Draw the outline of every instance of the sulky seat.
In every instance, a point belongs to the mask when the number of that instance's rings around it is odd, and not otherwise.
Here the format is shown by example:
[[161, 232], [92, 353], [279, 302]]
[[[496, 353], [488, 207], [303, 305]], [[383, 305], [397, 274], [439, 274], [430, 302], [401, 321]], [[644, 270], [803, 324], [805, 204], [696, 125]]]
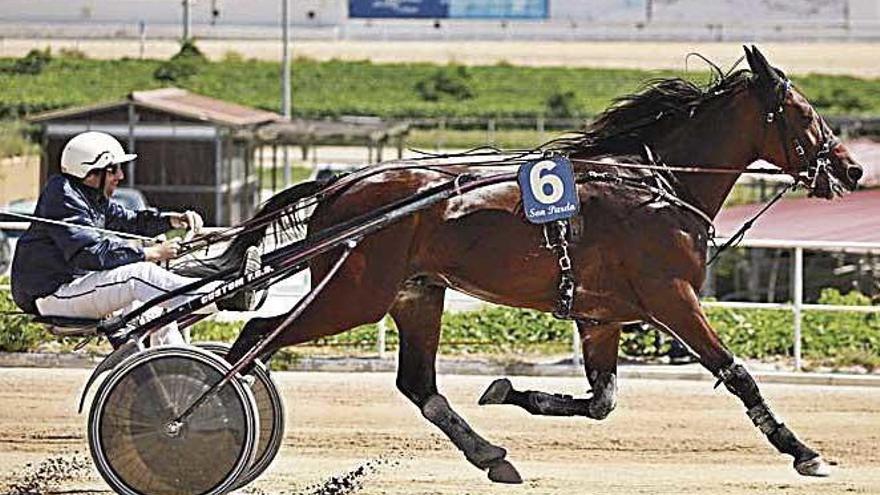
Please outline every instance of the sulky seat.
[[49, 332], [56, 336], [63, 337], [80, 337], [96, 335], [98, 332], [98, 327], [102, 320], [85, 318], [77, 318], [57, 316], [46, 316], [40, 315], [33, 318], [33, 322], [46, 325]]

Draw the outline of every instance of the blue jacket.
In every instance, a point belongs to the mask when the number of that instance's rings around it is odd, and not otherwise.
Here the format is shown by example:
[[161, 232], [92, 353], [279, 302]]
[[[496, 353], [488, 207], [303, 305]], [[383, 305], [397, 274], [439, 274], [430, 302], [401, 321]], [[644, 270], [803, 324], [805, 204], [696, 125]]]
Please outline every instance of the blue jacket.
[[[90, 271], [104, 271], [145, 259], [143, 250], [94, 230], [33, 222], [17, 243], [11, 271], [11, 281], [13, 300], [24, 312], [37, 314], [35, 300], [53, 293], [62, 285]], [[82, 184], [81, 180], [61, 174], [51, 177], [38, 199], [35, 215], [44, 218], [147, 236], [155, 236], [172, 228], [169, 219], [151, 211], [134, 212], [106, 198], [101, 191]]]

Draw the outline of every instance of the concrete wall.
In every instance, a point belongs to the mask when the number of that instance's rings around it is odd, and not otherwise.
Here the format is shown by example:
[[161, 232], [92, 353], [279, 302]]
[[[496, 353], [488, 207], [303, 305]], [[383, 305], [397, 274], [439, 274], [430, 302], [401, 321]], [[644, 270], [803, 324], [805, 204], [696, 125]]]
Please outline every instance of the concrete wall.
[[39, 193], [40, 175], [40, 157], [36, 155], [20, 157], [8, 158], [0, 160], [0, 206], [18, 200], [36, 199]]
[[[182, 19], [182, 0], [1, 0], [3, 21], [11, 21], [67, 23], [105, 23], [136, 24], [143, 20], [147, 25], [180, 23]], [[210, 25], [213, 21], [217, 27], [230, 26], [276, 26], [281, 16], [281, 0], [191, 0], [191, 18], [193, 23]], [[291, 21], [295, 24], [313, 24], [328, 25], [343, 22], [347, 16], [347, 0], [290, 0], [292, 7]], [[215, 7], [220, 15], [215, 18], [212, 14]]]
[[[784, 2], [776, 0], [549, 0], [549, 19], [516, 21], [451, 19], [441, 21], [442, 28], [436, 28], [431, 19], [348, 19], [348, 0], [291, 0], [295, 38], [306, 39], [574, 39], [655, 39], [678, 40], [819, 40], [880, 39], [880, 0], [803, 0]], [[1, 0], [0, 37], [42, 37], [47, 35], [67, 37], [137, 37], [139, 21], [147, 23], [147, 37], [175, 38], [181, 34], [182, 0]], [[192, 5], [193, 33], [200, 38], [249, 38], [276, 39], [280, 37], [279, 23], [281, 0], [197, 0]], [[215, 6], [221, 15], [212, 17]]]

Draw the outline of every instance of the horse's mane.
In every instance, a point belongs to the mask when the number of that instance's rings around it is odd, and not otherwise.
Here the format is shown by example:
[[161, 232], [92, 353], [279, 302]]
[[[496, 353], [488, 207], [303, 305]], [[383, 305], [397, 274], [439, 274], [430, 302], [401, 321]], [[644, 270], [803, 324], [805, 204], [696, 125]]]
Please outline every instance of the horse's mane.
[[726, 73], [713, 64], [710, 81], [704, 86], [679, 77], [650, 79], [639, 91], [616, 98], [611, 105], [583, 130], [548, 144], [551, 149], [569, 153], [588, 151], [599, 153], [616, 153], [640, 151], [644, 144], [651, 144], [659, 133], [666, 133], [692, 116], [708, 103], [713, 102], [747, 87], [753, 77], [751, 71], [744, 69]]

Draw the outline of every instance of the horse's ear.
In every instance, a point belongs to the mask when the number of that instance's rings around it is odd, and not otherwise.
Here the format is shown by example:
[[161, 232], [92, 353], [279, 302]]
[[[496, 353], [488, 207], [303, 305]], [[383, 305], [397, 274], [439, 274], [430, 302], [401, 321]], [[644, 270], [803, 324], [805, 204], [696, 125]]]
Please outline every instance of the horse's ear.
[[766, 82], [774, 86], [783, 83], [778, 73], [769, 63], [762, 53], [752, 44], [752, 56], [749, 62], [752, 69], [759, 77], [764, 77]]
[[756, 65], [754, 61], [754, 57], [748, 46], [744, 45], [743, 44], [743, 48], [745, 53], [746, 60], [752, 72], [757, 74]]

